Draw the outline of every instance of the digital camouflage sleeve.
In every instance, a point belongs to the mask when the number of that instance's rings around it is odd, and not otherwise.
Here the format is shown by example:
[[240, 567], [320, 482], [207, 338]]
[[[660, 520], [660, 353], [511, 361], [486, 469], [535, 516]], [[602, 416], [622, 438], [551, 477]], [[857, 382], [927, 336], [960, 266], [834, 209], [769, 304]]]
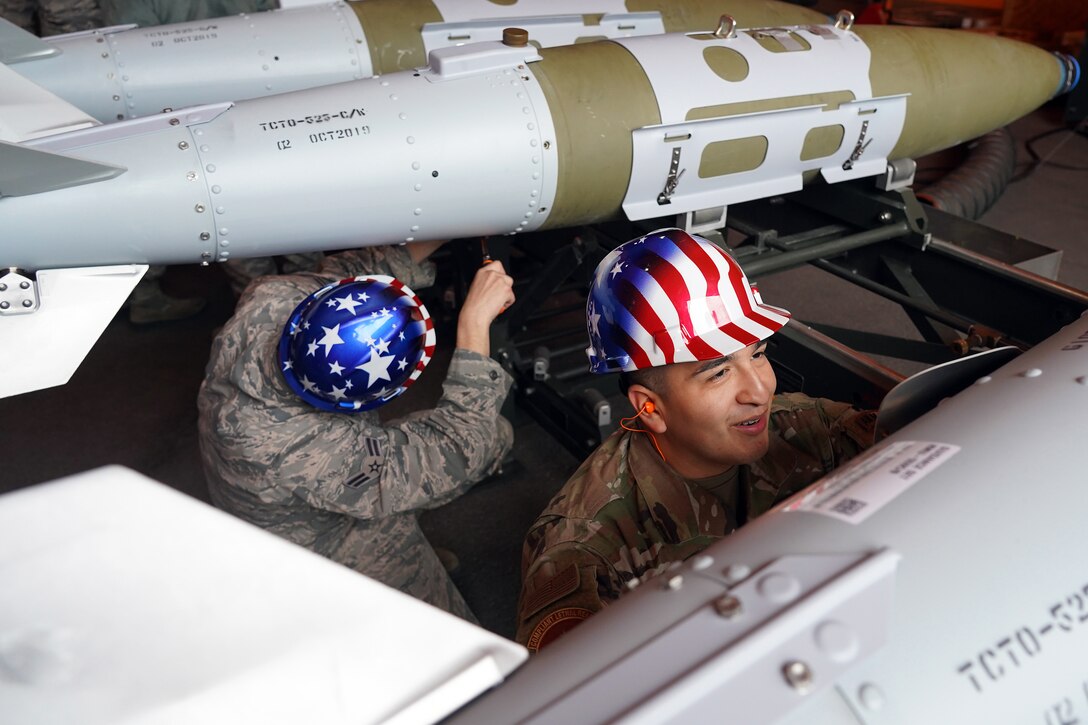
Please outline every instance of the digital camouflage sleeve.
[[[448, 594], [430, 590], [451, 586], [415, 522], [413, 511], [446, 503], [495, 470], [512, 444], [512, 428], [498, 411], [513, 381], [493, 359], [465, 350], [455, 350], [439, 402], [432, 408], [383, 424], [376, 411], [348, 414], [325, 412], [307, 405], [290, 390], [280, 373], [276, 349], [286, 319], [300, 300], [326, 283], [366, 273], [392, 275], [414, 289], [433, 283], [433, 266], [413, 264], [404, 247], [382, 247], [342, 253], [328, 257], [319, 272], [261, 278], [249, 286], [236, 311], [215, 340], [198, 401], [201, 450], [210, 493], [216, 505], [285, 538], [443, 607]], [[455, 611], [464, 605], [453, 591]]]

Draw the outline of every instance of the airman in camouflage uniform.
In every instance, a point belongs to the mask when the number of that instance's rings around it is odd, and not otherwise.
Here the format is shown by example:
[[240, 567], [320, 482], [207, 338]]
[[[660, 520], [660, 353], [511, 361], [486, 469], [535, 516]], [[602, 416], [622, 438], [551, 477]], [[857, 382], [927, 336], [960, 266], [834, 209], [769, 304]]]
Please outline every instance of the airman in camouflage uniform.
[[383, 424], [374, 410], [352, 414], [322, 411], [306, 403], [290, 389], [281, 374], [277, 350], [285, 322], [298, 303], [324, 285], [361, 274], [391, 275], [413, 289], [434, 283], [433, 264], [416, 265], [408, 247], [384, 247], [342, 253], [328, 257], [319, 271], [261, 278], [247, 289], [235, 312], [215, 340], [198, 400], [201, 451], [211, 498], [217, 506], [259, 526], [398, 589], [472, 621], [472, 615], [419, 528], [413, 511], [442, 505], [496, 470], [512, 443], [512, 428], [498, 412], [512, 382], [507, 373], [488, 355], [486, 343], [490, 323], [512, 299], [511, 280], [496, 263], [479, 271], [458, 319], [458, 341], [437, 407]]
[[737, 466], [710, 479], [688, 480], [679, 475], [661, 457], [646, 434], [622, 429], [613, 434], [588, 458], [532, 525], [526, 538], [523, 556], [523, 587], [520, 601], [517, 640], [533, 651], [618, 598], [627, 586], [664, 571], [671, 562], [683, 561], [816, 480], [865, 449], [872, 443], [875, 414], [860, 412], [846, 404], [794, 394], [776, 395], [771, 405], [768, 453], [753, 464]]
[[678, 229], [663, 229], [618, 246], [598, 264], [587, 303], [588, 358], [593, 373], [621, 372], [620, 387], [636, 412], [586, 460], [530, 528], [524, 545], [517, 639], [534, 652], [618, 598], [625, 589], [696, 553], [872, 445], [875, 414], [856, 411], [846, 404], [794, 394], [775, 396], [776, 378], [766, 353], [769, 338], [789, 320], [789, 312], [764, 303], [735, 260], [720, 247]]

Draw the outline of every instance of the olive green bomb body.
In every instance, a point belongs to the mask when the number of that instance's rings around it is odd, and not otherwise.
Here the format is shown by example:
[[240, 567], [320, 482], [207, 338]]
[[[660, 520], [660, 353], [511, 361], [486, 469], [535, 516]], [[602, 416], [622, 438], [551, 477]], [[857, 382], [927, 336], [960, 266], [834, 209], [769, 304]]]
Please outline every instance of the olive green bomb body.
[[853, 31], [870, 47], [874, 59], [870, 72], [875, 95], [910, 94], [905, 128], [892, 158], [918, 157], [976, 138], [1026, 115], [1056, 95], [1062, 83], [1062, 66], [1055, 55], [1023, 42], [959, 30], [910, 28], [897, 26], [856, 26]]
[[[794, 167], [782, 173], [808, 183], [826, 168], [836, 173], [866, 159], [869, 143], [878, 139], [886, 148], [885, 161], [919, 157], [978, 137], [1029, 113], [1069, 85], [1068, 69], [1057, 56], [1022, 42], [955, 30], [867, 25], [832, 35], [813, 35], [802, 28], [738, 31], [752, 39], [742, 51], [731, 50], [730, 41], [709, 33], [681, 35], [672, 47], [655, 52], [688, 56], [673, 67], [702, 71], [712, 82], [694, 82], [681, 71], [666, 81], [660, 69], [653, 77], [645, 68], [655, 38], [639, 38], [541, 50], [543, 60], [528, 65], [546, 95], [559, 147], [557, 192], [545, 229], [601, 221], [630, 210], [625, 203], [633, 181], [653, 175], [664, 189], [670, 168], [659, 159], [649, 167], [635, 158], [633, 134], [654, 129], [663, 140], [684, 138], [709, 123], [728, 130], [731, 119], [758, 128], [758, 118], [781, 125], [786, 114], [796, 113], [796, 135], [785, 138]], [[776, 141], [754, 131], [736, 138], [723, 131], [722, 139], [700, 146], [697, 157], [682, 155], [686, 163], [675, 189], [679, 192], [691, 181], [718, 180], [723, 190], [745, 185], [745, 178], [760, 172]], [[743, 87], [762, 63], [770, 61], [789, 72], [790, 81], [761, 91]], [[853, 119], [872, 114], [854, 133], [831, 116], [849, 105]], [[765, 185], [748, 197], [743, 189], [725, 194], [723, 204], [767, 196]], [[839, 44], [845, 51], [815, 61], [822, 44]], [[661, 215], [687, 210], [671, 204], [660, 206]], [[781, 193], [797, 189], [801, 181], [782, 182]], [[692, 86], [686, 95], [676, 91], [686, 83]], [[884, 122], [898, 112], [900, 124]], [[838, 82], [853, 73], [852, 82]]]

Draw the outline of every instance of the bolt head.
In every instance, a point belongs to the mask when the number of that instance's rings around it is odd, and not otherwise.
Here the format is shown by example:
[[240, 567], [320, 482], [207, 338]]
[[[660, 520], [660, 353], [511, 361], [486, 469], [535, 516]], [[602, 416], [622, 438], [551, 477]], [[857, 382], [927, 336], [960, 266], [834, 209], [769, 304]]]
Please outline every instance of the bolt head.
[[796, 660], [786, 663], [783, 667], [783, 674], [786, 680], [794, 689], [803, 694], [809, 691], [813, 683], [813, 674], [807, 663]]
[[743, 613], [742, 603], [737, 597], [727, 594], [715, 600], [714, 607], [717, 614], [727, 619], [734, 619]]

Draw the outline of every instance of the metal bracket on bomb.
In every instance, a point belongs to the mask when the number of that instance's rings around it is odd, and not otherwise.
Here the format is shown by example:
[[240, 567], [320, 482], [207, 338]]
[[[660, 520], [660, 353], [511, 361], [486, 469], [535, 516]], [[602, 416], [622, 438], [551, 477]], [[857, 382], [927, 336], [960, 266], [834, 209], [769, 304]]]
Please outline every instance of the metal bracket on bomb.
[[468, 46], [458, 46], [436, 49], [428, 55], [429, 68], [422, 69], [422, 74], [428, 81], [436, 83], [476, 75], [491, 73], [521, 66], [527, 63], [543, 60], [535, 47], [528, 43], [528, 33], [524, 34], [525, 43], [521, 45], [511, 45], [507, 39], [511, 34], [504, 30], [504, 41], [479, 43]]
[[36, 282], [18, 270], [11, 267], [5, 272], [0, 275], [0, 316], [33, 313], [40, 307], [40, 297]]
[[423, 24], [421, 31], [424, 46], [429, 52], [442, 47], [499, 40], [512, 22], [516, 22], [519, 28], [525, 29], [543, 47], [575, 44], [580, 38], [601, 36], [614, 37], [660, 34], [666, 32], [660, 12], [605, 13], [595, 24], [589, 24], [587, 16], [571, 14], [511, 18], [483, 19]]
[[848, 171], [852, 169], [856, 161], [858, 161], [867, 148], [872, 143], [873, 139], [866, 139], [869, 123], [866, 119], [862, 124], [856, 144], [849, 157], [842, 165], [843, 171]]
[[[738, 30], [733, 17], [722, 15], [718, 28], [692, 46], [685, 36], [669, 37], [667, 50], [647, 43], [643, 37], [615, 40], [639, 60], [655, 93], [660, 122], [632, 129], [632, 171], [622, 208], [631, 220], [660, 215], [664, 204], [677, 213], [712, 209], [801, 189], [807, 172], [818, 171], [830, 183], [885, 173], [888, 157], [903, 132], [908, 94], [875, 95], [868, 77], [869, 51], [848, 33], [849, 15], [833, 26], [774, 27]], [[816, 86], [799, 84], [792, 70], [800, 58], [821, 79]], [[679, 185], [681, 169], [675, 156], [678, 150], [695, 171]], [[710, 102], [707, 89], [723, 89], [723, 95], [716, 104]], [[721, 67], [706, 61], [705, 54], [716, 50]], [[825, 132], [838, 128], [838, 140]]]
[[679, 169], [679, 164], [682, 148], [678, 146], [672, 149], [672, 153], [670, 167], [663, 190], [657, 197], [657, 204], [664, 205], [671, 203], [670, 199], [675, 192], [680, 179], [683, 175], [686, 169]]

